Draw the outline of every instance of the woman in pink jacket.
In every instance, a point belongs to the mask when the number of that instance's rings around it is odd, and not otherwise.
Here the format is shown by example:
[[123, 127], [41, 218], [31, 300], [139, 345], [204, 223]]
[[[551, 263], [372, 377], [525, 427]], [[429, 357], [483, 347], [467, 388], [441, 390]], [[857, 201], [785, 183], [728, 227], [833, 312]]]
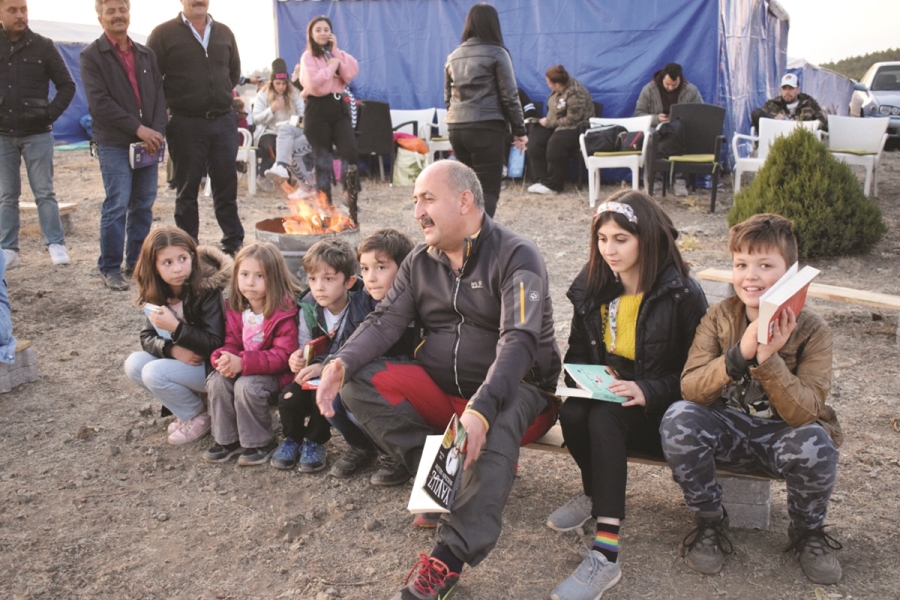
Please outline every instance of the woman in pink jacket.
[[307, 29], [307, 48], [300, 60], [300, 80], [305, 101], [304, 128], [305, 134], [313, 150], [317, 188], [325, 193], [331, 204], [332, 147], [336, 146], [338, 156], [348, 164], [344, 182], [348, 193], [355, 196], [358, 181], [357, 164], [358, 159], [355, 136], [350, 116], [350, 98], [343, 93], [347, 84], [355, 78], [359, 71], [357, 61], [349, 54], [339, 49], [330, 20], [323, 15], [311, 19]]

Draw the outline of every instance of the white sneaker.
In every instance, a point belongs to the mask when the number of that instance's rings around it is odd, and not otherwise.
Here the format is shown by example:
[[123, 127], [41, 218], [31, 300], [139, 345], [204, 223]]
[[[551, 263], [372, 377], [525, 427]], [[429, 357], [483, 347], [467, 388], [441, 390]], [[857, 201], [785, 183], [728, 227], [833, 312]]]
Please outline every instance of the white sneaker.
[[273, 184], [278, 184], [285, 180], [289, 180], [290, 176], [286, 168], [282, 165], [276, 163], [272, 168], [265, 171], [265, 177], [269, 180], [273, 182]]
[[529, 187], [527, 191], [530, 193], [544, 194], [544, 195], [553, 193], [553, 190], [552, 190], [541, 183], [535, 183]]
[[267, 178], [263, 176], [257, 176], [257, 187], [263, 191], [267, 193], [271, 193], [275, 191], [275, 186], [273, 182]]
[[70, 264], [70, 258], [64, 244], [49, 244], [48, 249], [53, 265], [66, 265]]
[[16, 268], [20, 265], [19, 253], [13, 250], [3, 249], [6, 261], [6, 269], [8, 270]]
[[673, 185], [673, 191], [675, 195], [679, 197], [683, 197], [688, 196], [688, 191], [686, 185], [686, 181], [682, 179], [676, 179]]

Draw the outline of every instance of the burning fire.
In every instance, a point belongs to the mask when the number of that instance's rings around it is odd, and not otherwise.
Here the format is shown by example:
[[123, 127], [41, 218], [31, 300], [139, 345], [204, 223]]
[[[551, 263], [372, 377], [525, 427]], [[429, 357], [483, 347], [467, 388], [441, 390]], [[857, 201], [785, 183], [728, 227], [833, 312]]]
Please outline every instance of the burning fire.
[[302, 186], [297, 190], [284, 183], [285, 189], [289, 192], [287, 203], [292, 215], [283, 218], [283, 227], [286, 234], [308, 235], [334, 233], [357, 227], [348, 215], [335, 206], [328, 203], [326, 195], [321, 191], [317, 193], [304, 190]]

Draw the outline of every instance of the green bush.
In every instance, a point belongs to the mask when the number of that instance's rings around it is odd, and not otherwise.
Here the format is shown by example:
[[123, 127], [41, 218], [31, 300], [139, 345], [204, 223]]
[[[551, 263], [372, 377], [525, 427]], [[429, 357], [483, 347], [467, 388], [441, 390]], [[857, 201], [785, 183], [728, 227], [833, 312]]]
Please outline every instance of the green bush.
[[728, 215], [729, 227], [759, 213], [774, 213], [793, 220], [799, 248], [801, 258], [858, 254], [866, 252], [880, 240], [886, 229], [879, 208], [864, 195], [856, 176], [849, 166], [835, 159], [815, 136], [804, 128], [798, 128], [791, 135], [777, 139], [771, 147], [766, 163], [758, 172], [752, 184], [736, 195], [734, 205]]

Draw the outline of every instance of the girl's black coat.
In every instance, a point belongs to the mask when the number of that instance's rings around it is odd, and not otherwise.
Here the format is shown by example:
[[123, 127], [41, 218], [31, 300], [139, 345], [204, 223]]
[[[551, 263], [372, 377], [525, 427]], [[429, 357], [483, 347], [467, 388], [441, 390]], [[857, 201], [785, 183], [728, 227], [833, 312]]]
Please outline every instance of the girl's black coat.
[[[659, 421], [669, 406], [681, 398], [680, 378], [696, 329], [708, 306], [705, 295], [696, 281], [689, 277], [683, 278], [674, 267], [668, 266], [660, 274], [649, 292], [645, 293], [639, 311], [636, 329], [636, 342], [633, 378], [641, 388], [646, 399], [645, 411], [649, 417]], [[597, 297], [586, 297], [587, 269], [586, 264], [566, 293], [574, 308], [567, 351], [563, 362], [570, 364], [608, 364], [600, 308], [625, 292], [620, 283], [615, 282], [603, 288]]]

